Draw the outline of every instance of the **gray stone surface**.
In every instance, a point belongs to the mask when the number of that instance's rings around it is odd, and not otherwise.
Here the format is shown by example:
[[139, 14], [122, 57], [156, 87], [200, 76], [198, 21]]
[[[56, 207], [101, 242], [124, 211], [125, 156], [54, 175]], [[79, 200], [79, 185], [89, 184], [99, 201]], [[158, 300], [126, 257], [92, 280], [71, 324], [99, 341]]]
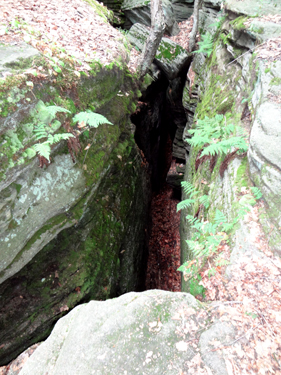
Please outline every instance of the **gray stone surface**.
[[36, 49], [25, 43], [21, 42], [13, 45], [8, 45], [0, 44], [0, 76], [4, 72], [8, 72], [12, 69], [23, 69], [29, 66], [31, 62], [36, 56], [40, 56], [40, 52]]
[[185, 1], [173, 1], [172, 8], [173, 6], [173, 11], [177, 22], [181, 22], [187, 20], [193, 13], [193, 1], [191, 0], [192, 1], [187, 2], [189, 1], [183, 2]]
[[[190, 57], [187, 51], [177, 44], [167, 38], [162, 38], [162, 40], [156, 54], [155, 61], [156, 65], [158, 65], [165, 74], [169, 80], [176, 78], [179, 73], [184, 66], [188, 63]], [[143, 49], [146, 40], [149, 34], [149, 29], [144, 26], [140, 24], [134, 24], [128, 33], [128, 37], [131, 43], [136, 46], [141, 50]]]
[[271, 14], [272, 15], [281, 13], [281, 5], [279, 0], [264, 0], [266, 1], [248, 0], [240, 1], [234, 0], [226, 0], [225, 5], [226, 9], [236, 13], [240, 15], [255, 16], [259, 16]]
[[202, 333], [200, 339], [199, 344], [204, 362], [211, 370], [213, 375], [223, 375], [228, 373], [223, 356], [217, 351], [212, 351], [215, 347], [210, 343], [214, 340], [220, 341], [222, 345], [226, 345], [230, 343], [234, 339], [235, 335], [235, 330], [233, 326], [229, 323], [222, 322], [218, 321], [208, 330]]
[[[281, 165], [280, 148], [281, 126], [281, 105], [279, 100], [281, 93], [281, 61], [275, 63], [271, 63], [268, 71], [264, 62], [260, 62], [260, 71], [258, 81], [255, 88], [252, 99], [252, 104], [256, 113], [253, 124], [250, 139], [250, 144], [248, 156], [250, 167], [250, 176], [255, 185], [259, 186], [268, 205], [268, 209], [267, 213], [273, 222], [280, 235], [281, 217], [281, 203], [280, 199], [281, 187]], [[281, 252], [281, 244], [276, 241], [273, 247], [277, 252]]]
[[[66, 220], [58, 225], [55, 225], [49, 230], [44, 231], [22, 256], [15, 262], [13, 262], [22, 249], [38, 230], [44, 226], [50, 219], [62, 213], [67, 212], [69, 207], [74, 205], [75, 201], [80, 198], [84, 191], [85, 181], [82, 171], [75, 167], [73, 163], [70, 155], [58, 155], [46, 171], [33, 165], [16, 179], [14, 183], [22, 188], [18, 196], [15, 186], [11, 186], [2, 192], [1, 209], [6, 209], [0, 221], [0, 246], [1, 250], [0, 271], [3, 275], [0, 279], [0, 283], [16, 273], [26, 264], [49, 242], [62, 230], [74, 224]], [[16, 228], [8, 230], [11, 218], [13, 218]]]
[[[122, 10], [125, 14], [126, 18], [133, 24], [138, 23], [148, 26], [152, 25], [151, 24], [150, 0], [125, 0], [122, 6]], [[163, 6], [163, 10], [165, 23], [166, 27], [165, 28], [165, 33], [172, 35], [177, 35], [180, 30], [177, 23], [173, 10], [172, 4], [170, 0], [163, 0], [162, 2]]]
[[[78, 306], [58, 322], [49, 338], [43, 343], [39, 347], [27, 361], [19, 375], [42, 375], [47, 373], [52, 375], [129, 374], [158, 374], [175, 375], [184, 372], [188, 372], [189, 366], [188, 362], [195, 356], [191, 341], [187, 341], [194, 335], [194, 326], [199, 327], [197, 317], [201, 309], [200, 304], [194, 297], [185, 293], [173, 293], [157, 290], [151, 290], [141, 293], [129, 293], [116, 299], [102, 302], [92, 301], [87, 304]], [[216, 339], [221, 341], [231, 339], [234, 330], [225, 323], [218, 323], [201, 335], [200, 342], [201, 351], [207, 365], [214, 369], [214, 374], [226, 375], [227, 373], [223, 362], [216, 353], [205, 353], [209, 348], [209, 341]], [[190, 311], [188, 321], [179, 318], [185, 311]], [[180, 334], [184, 327], [190, 327], [185, 329], [185, 335]]]
[[[96, 73], [74, 80], [60, 74], [58, 82], [47, 70], [43, 70], [44, 78], [36, 78], [31, 85], [26, 74], [20, 77], [27, 80], [17, 86], [17, 80], [8, 83], [6, 96], [1, 95], [0, 140], [0, 312], [1, 319], [0, 340], [0, 364], [6, 364], [33, 342], [38, 342], [47, 336], [54, 323], [68, 310], [74, 307], [82, 300], [96, 299], [100, 300], [133, 290], [142, 290], [144, 283], [143, 267], [146, 259], [147, 234], [144, 227], [148, 222], [147, 218], [150, 196], [150, 184], [147, 172], [141, 168], [140, 156], [133, 138], [134, 128], [129, 118], [136, 96], [136, 87], [133, 78], [126, 76], [125, 69], [113, 64], [110, 70], [95, 64]], [[64, 131], [62, 125], [70, 122], [73, 115], [51, 115], [45, 108], [52, 103], [56, 103], [77, 113], [83, 108], [95, 107], [98, 112], [108, 118], [114, 125], [103, 124], [96, 129], [89, 129], [88, 137], [84, 134], [80, 136], [81, 151], [71, 157], [66, 142], [62, 141], [52, 147], [50, 165], [40, 168], [36, 153], [30, 149], [36, 142], [35, 130], [39, 123], [51, 133]], [[63, 91], [60, 86], [66, 82], [69, 88]], [[13, 65], [13, 74], [17, 73], [18, 66]], [[21, 65], [21, 69], [27, 69], [30, 65]]]

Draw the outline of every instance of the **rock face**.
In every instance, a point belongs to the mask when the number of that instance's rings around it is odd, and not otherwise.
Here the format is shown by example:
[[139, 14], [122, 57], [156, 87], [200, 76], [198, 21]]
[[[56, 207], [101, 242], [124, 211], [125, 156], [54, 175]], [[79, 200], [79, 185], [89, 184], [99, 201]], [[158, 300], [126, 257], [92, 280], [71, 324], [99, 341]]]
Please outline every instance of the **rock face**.
[[[143, 25], [150, 26], [151, 24], [150, 4], [150, 0], [124, 0], [122, 7], [122, 10], [129, 22], [126, 26], [132, 25], [136, 23], [139, 23]], [[162, 2], [163, 6], [163, 10], [165, 23], [165, 32], [169, 35], [177, 35], [180, 31], [176, 20], [174, 15], [173, 10], [172, 4], [170, 0], [163, 0]]]
[[[193, 79], [188, 78], [183, 97], [183, 104], [187, 115], [188, 121], [183, 133], [184, 141], [192, 136], [188, 131], [194, 126], [193, 115], [202, 120], [206, 117], [212, 118], [217, 114], [222, 115], [235, 126], [243, 128], [249, 143], [248, 152], [227, 163], [227, 168], [221, 175], [219, 171], [224, 159], [219, 155], [214, 168], [210, 166], [210, 160], [198, 165], [200, 147], [190, 148], [189, 144], [185, 143], [187, 167], [184, 179], [198, 188], [200, 193], [209, 195], [211, 204], [200, 217], [211, 221], [217, 209], [222, 211], [230, 224], [236, 218], [243, 203], [241, 198], [245, 191], [251, 192], [251, 185], [261, 190], [266, 208], [260, 220], [265, 234], [271, 233], [268, 239], [272, 252], [280, 255], [280, 222], [281, 164], [278, 140], [280, 136], [280, 94], [281, 90], [280, 61], [272, 58], [270, 62], [264, 60], [269, 52], [264, 49], [256, 49], [257, 57], [253, 56], [251, 49], [263, 41], [270, 39], [274, 42], [278, 34], [279, 25], [272, 26], [270, 19], [265, 18], [261, 21], [244, 16], [253, 17], [259, 15], [280, 13], [280, 5], [274, 2], [268, 6], [251, 1], [239, 2], [230, 0], [223, 3], [227, 13], [224, 19], [217, 18], [217, 13], [220, 8], [220, 1], [205, 1], [200, 12], [200, 27], [212, 36], [212, 48], [210, 58], [206, 52], [196, 55], [187, 77], [194, 75]], [[182, 262], [194, 257], [184, 240], [191, 239], [193, 233], [186, 219], [187, 213], [200, 216], [198, 206], [183, 211], [181, 220]], [[245, 251], [251, 246], [245, 234], [240, 244]], [[183, 291], [189, 291], [189, 284], [183, 281]], [[244, 224], [240, 221], [241, 233], [245, 232]]]
[[[141, 157], [134, 141], [134, 128], [128, 116], [135, 110], [136, 85], [124, 62], [113, 62], [109, 68], [94, 62], [88, 76], [77, 77], [68, 66], [67, 74], [52, 76], [44, 69], [35, 81], [23, 74], [31, 66], [42, 66], [44, 59], [33, 47], [23, 45], [18, 47], [1, 46], [3, 59], [1, 65], [2, 74], [6, 79], [1, 87], [0, 98], [1, 113], [0, 122], [1, 165], [0, 176], [0, 326], [0, 363], [5, 364], [33, 342], [38, 342], [48, 334], [56, 320], [80, 302], [92, 299], [100, 300], [133, 290], [142, 290], [145, 276], [143, 269], [146, 264], [148, 211], [150, 196], [150, 182], [146, 169], [141, 167]], [[51, 155], [51, 164], [40, 169], [35, 152], [29, 148], [36, 143], [34, 129], [40, 124], [54, 134], [63, 131], [63, 126], [68, 126], [74, 114], [90, 108], [105, 116], [114, 125], [101, 125], [81, 134], [77, 148], [72, 150], [70, 155], [66, 142], [62, 141], [53, 148]], [[46, 109], [55, 103], [70, 111], [70, 115], [61, 113], [56, 116]]]
[[[179, 45], [167, 38], [162, 38], [161, 42], [155, 57], [155, 64], [163, 71], [166, 76], [168, 80], [172, 80], [180, 75], [189, 65], [191, 61], [191, 58], [188, 52]], [[149, 29], [142, 25], [137, 23], [133, 25], [129, 32], [128, 36], [131, 43], [135, 46], [142, 50], [149, 34]]]
[[[208, 315], [193, 296], [183, 293], [174, 293], [152, 290], [141, 293], [129, 293], [116, 299], [102, 302], [93, 301], [75, 308], [57, 323], [50, 337], [36, 349], [34, 353], [28, 360], [19, 374], [24, 375], [35, 374], [39, 375], [49, 373], [56, 375], [65, 374], [89, 375], [94, 373], [101, 374], [138, 374], [142, 373], [151, 374], [172, 374], [189, 371], [192, 367], [193, 349], [190, 342], [196, 333], [196, 328], [200, 323], [201, 330], [199, 334], [201, 351], [209, 353], [204, 356], [203, 368], [209, 367], [213, 374], [227, 374], [224, 359], [210, 349], [210, 341], [232, 339], [235, 332], [234, 328], [225, 323], [216, 322], [209, 330], [207, 322]], [[188, 330], [183, 327], [194, 327]]]
[[[163, 37], [159, 47], [151, 69], [151, 75], [155, 81], [141, 98], [141, 101], [147, 104], [141, 107], [133, 117], [133, 121], [137, 126], [136, 139], [146, 158], [150, 165], [157, 164], [154, 169], [153, 182], [153, 186], [157, 188], [167, 173], [171, 162], [167, 158], [167, 150], [171, 147], [169, 152], [173, 157], [184, 160], [185, 158], [185, 152], [183, 146], [182, 135], [186, 122], [186, 116], [182, 101], [182, 95], [184, 86], [186, 79], [186, 74], [192, 58], [188, 52], [179, 45], [167, 38]], [[149, 33], [149, 29], [140, 24], [134, 24], [129, 31], [128, 36], [131, 43], [142, 50]], [[177, 188], [180, 183], [181, 177], [178, 174], [175, 176]], [[161, 140], [159, 144], [156, 142], [155, 147], [150, 147], [158, 136]]]

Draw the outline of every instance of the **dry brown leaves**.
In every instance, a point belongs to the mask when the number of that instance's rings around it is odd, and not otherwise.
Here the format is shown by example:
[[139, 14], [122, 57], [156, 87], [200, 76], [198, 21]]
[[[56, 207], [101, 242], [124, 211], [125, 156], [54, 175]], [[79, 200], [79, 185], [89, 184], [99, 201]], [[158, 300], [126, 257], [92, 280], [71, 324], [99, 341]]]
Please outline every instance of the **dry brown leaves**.
[[[123, 61], [128, 61], [127, 52], [120, 42], [125, 38], [122, 34], [94, 12], [92, 7], [84, 1], [80, 0], [50, 0], [46, 1], [42, 0], [36, 2], [32, 0], [6, 0], [0, 4], [0, 41], [16, 44], [19, 40], [30, 39], [29, 43], [42, 52], [52, 54], [53, 48], [64, 49], [66, 54], [70, 55], [80, 63], [80, 70], [88, 70], [89, 67], [87, 63], [93, 60], [98, 60], [105, 65], [121, 56]], [[11, 24], [15, 19], [21, 23], [14, 28]], [[63, 52], [61, 52], [61, 58], [63, 58]]]
[[261, 45], [254, 50], [257, 54], [257, 58], [259, 59], [263, 59], [268, 61], [272, 61], [281, 60], [281, 37], [277, 38], [271, 39], [269, 39]]
[[178, 35], [171, 37], [167, 37], [185, 49], [188, 50], [189, 42], [189, 35], [192, 29], [193, 25], [193, 16], [187, 20], [180, 23], [179, 24], [180, 32]]
[[[247, 253], [239, 258], [236, 264], [231, 267], [231, 279], [227, 281], [221, 272], [209, 278], [206, 272], [202, 274], [203, 278], [201, 282], [207, 288], [206, 299], [219, 302], [212, 307], [213, 313], [213, 319], [229, 322], [236, 327], [236, 339], [230, 343], [220, 343], [217, 349], [222, 352], [226, 362], [230, 361], [233, 365], [227, 364], [228, 375], [245, 374], [281, 374], [281, 260], [277, 257], [273, 257], [259, 222], [259, 210], [263, 209], [263, 205], [260, 201], [245, 218], [249, 231], [249, 235], [244, 241], [252, 243], [262, 254]], [[224, 251], [228, 252], [229, 248], [225, 247]]]
[[[173, 291], [181, 291], [181, 273], [177, 271], [180, 265], [180, 240], [179, 229], [180, 213], [176, 211], [179, 200], [173, 197], [173, 189], [169, 185], [165, 184], [159, 193], [154, 195], [151, 206], [152, 226], [152, 230], [149, 245], [149, 255], [147, 271], [146, 289], [159, 289]], [[168, 174], [177, 174], [175, 161], [173, 161]]]
[[278, 24], [281, 24], [281, 15], [275, 14], [277, 15], [269, 15], [261, 17], [255, 18], [251, 18], [244, 22], [244, 25], [248, 27], [252, 24], [253, 20], [255, 22], [257, 21], [265, 23], [266, 22], [270, 22]]

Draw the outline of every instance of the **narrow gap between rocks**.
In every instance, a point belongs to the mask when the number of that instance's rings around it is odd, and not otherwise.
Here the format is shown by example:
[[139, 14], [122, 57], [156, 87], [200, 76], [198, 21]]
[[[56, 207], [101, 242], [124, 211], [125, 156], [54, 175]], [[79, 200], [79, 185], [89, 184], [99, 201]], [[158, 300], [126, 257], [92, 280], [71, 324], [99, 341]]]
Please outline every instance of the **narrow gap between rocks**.
[[[158, 69], [157, 78], [142, 95], [139, 100], [137, 110], [131, 117], [132, 122], [136, 125], [135, 139], [143, 159], [143, 163], [148, 169], [151, 180], [152, 196], [151, 203], [149, 253], [146, 274], [145, 289], [159, 289], [171, 291], [181, 291], [181, 273], [177, 270], [180, 265], [180, 214], [177, 210], [177, 205], [181, 199], [181, 181], [183, 177], [185, 166], [185, 153], [184, 149], [175, 152], [174, 140], [179, 129], [183, 129], [186, 123], [186, 115], [182, 103], [182, 94], [186, 76], [187, 66], [180, 76], [172, 81], [168, 81], [162, 71]], [[178, 138], [182, 139], [182, 132]]]

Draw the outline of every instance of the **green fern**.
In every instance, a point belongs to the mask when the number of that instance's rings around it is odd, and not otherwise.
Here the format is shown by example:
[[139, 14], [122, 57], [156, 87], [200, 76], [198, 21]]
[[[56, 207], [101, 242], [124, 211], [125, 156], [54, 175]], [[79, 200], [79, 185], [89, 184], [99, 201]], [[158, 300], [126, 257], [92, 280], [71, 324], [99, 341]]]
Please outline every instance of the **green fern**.
[[262, 198], [262, 193], [259, 188], [255, 187], [251, 187], [251, 190], [256, 200], [258, 200]]
[[70, 111], [62, 107], [58, 106], [49, 106], [45, 108], [48, 113], [53, 117], [55, 117], [56, 113], [59, 112], [67, 113], [71, 113]]
[[87, 112], [81, 112], [75, 115], [73, 119], [73, 121], [74, 123], [79, 122], [83, 122], [91, 127], [93, 127], [97, 128], [99, 125], [103, 124], [107, 124], [114, 125], [103, 116], [99, 114], [93, 112], [89, 110], [85, 111]]
[[189, 182], [187, 181], [183, 181], [182, 180], [181, 185], [186, 195], [190, 195], [194, 193], [196, 191], [195, 187]]
[[[226, 124], [226, 121], [223, 115], [217, 115], [212, 118], [205, 117], [205, 120], [197, 120], [196, 129], [189, 130], [189, 133], [194, 136], [191, 138], [187, 138], [186, 140], [190, 145], [194, 147], [198, 147], [202, 148], [207, 144], [200, 156], [201, 157], [208, 155], [214, 156], [220, 154], [225, 154], [229, 153], [232, 148], [237, 148], [240, 152], [244, 152], [248, 150], [248, 146], [244, 138], [245, 135], [241, 127], [236, 127], [232, 124]], [[235, 132], [236, 136], [228, 137]]]
[[204, 204], [202, 205], [207, 209], [209, 208], [210, 204], [210, 197], [208, 195], [204, 195], [200, 197], [199, 196], [199, 200], [200, 204]]
[[60, 134], [55, 134], [54, 136], [50, 134], [49, 134], [47, 139], [46, 141], [42, 143], [38, 143], [33, 146], [33, 148], [38, 154], [39, 155], [44, 157], [49, 161], [50, 161], [51, 145], [59, 142], [62, 140], [67, 140], [72, 137], [74, 137], [74, 135], [70, 133], [64, 133]]
[[196, 202], [195, 201], [194, 199], [186, 199], [177, 204], [177, 212], [181, 210], [189, 207]]
[[[68, 133], [52, 134], [56, 130], [62, 125], [55, 119], [57, 112], [67, 113], [71, 113], [70, 111], [62, 107], [56, 106], [45, 106], [44, 102], [39, 102], [36, 110], [38, 122], [33, 131], [36, 142], [42, 140], [46, 138], [45, 142], [35, 144], [32, 148], [39, 156], [44, 157], [50, 162], [51, 145], [59, 142], [62, 140], [67, 140], [72, 137], [76, 137], [72, 133]], [[74, 123], [83, 121], [87, 125], [97, 128], [101, 124], [106, 124], [104, 123], [114, 125], [103, 116], [99, 114], [94, 113], [88, 109], [86, 112], [81, 112], [75, 115], [73, 119]], [[53, 119], [55, 121], [47, 126], [43, 119], [48, 119], [50, 123]], [[47, 112], [47, 116], [45, 115]]]
[[51, 149], [50, 144], [46, 143], [41, 143], [43, 144], [38, 143], [38, 144], [33, 145], [33, 148], [38, 154], [39, 155], [46, 158], [49, 162], [50, 161], [49, 159], [51, 151]]
[[35, 135], [35, 139], [37, 140], [41, 140], [40, 139], [48, 137], [48, 134], [45, 128], [45, 124], [41, 122], [39, 123], [35, 126], [35, 127], [33, 131]]
[[202, 37], [202, 41], [198, 42], [199, 48], [196, 52], [195, 50], [194, 53], [200, 53], [207, 54], [208, 58], [210, 56], [213, 50], [213, 39], [210, 33], [208, 31], [206, 34], [201, 36]]
[[226, 217], [220, 210], [216, 209], [215, 217], [214, 220], [216, 225], [219, 226], [225, 224], [227, 222], [227, 218]]

